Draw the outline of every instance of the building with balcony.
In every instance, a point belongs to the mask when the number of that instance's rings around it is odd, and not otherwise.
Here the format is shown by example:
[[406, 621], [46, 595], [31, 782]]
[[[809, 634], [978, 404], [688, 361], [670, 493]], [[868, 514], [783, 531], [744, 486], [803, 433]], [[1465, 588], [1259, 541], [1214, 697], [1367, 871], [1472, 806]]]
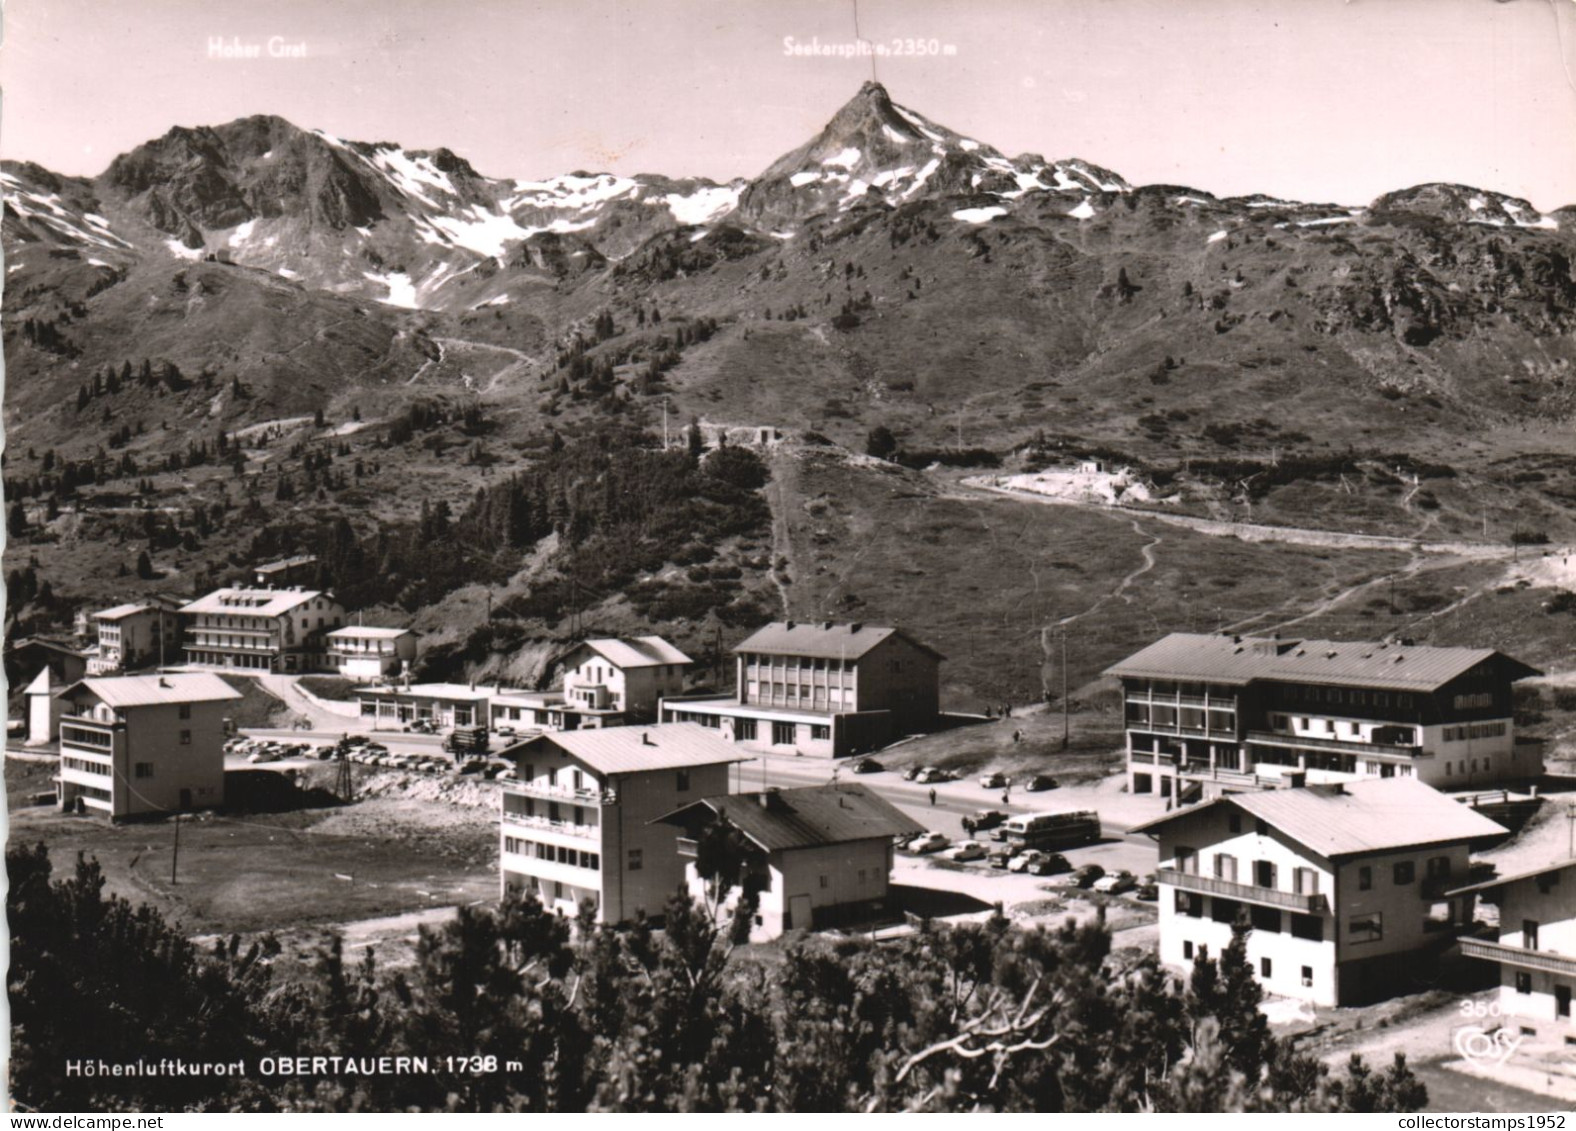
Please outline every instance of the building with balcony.
[[1572, 994], [1576, 987], [1576, 860], [1565, 861], [1454, 890], [1453, 895], [1465, 898], [1475, 893], [1486, 902], [1498, 904], [1499, 920], [1497, 939], [1461, 938], [1460, 944], [1463, 955], [1496, 963], [1500, 972], [1499, 1006], [1502, 1016], [1515, 1020], [1523, 1034], [1553, 1045], [1576, 1043], [1576, 1027], [1573, 1023]]
[[1233, 923], [1243, 916], [1252, 927], [1246, 954], [1265, 991], [1324, 1005], [1348, 1005], [1405, 992], [1430, 975], [1440, 954], [1473, 919], [1473, 896], [1456, 890], [1468, 873], [1470, 851], [1508, 835], [1502, 826], [1411, 777], [1230, 794], [1135, 827], [1159, 841], [1160, 958], [1165, 964], [1188, 969], [1202, 948], [1218, 957], [1231, 940]]
[[548, 909], [573, 917], [584, 900], [594, 904], [597, 922], [619, 923], [642, 913], [656, 917], [684, 880], [684, 861], [679, 857], [673, 828], [657, 821], [691, 799], [728, 793], [731, 764], [748, 759], [713, 731], [695, 725], [596, 728], [544, 734], [510, 747], [503, 755], [515, 764], [516, 779], [502, 784], [500, 878], [503, 889], [534, 893]]
[[80, 807], [118, 820], [220, 806], [224, 797], [224, 751], [228, 714], [242, 695], [211, 672], [82, 679], [58, 693], [62, 706], [58, 734], [60, 754], [57, 793], [62, 810]]
[[486, 725], [489, 714], [489, 703], [496, 691], [483, 686], [439, 682], [407, 685], [400, 684], [371, 686], [357, 690], [360, 717], [374, 729], [391, 727], [397, 729], [418, 721], [444, 729]]
[[662, 697], [682, 693], [685, 671], [694, 661], [658, 635], [633, 638], [608, 638], [588, 640], [574, 646], [556, 661], [564, 669], [562, 690], [546, 691], [500, 690], [491, 702], [491, 726], [563, 730], [655, 722]]
[[1494, 650], [1419, 646], [1406, 641], [1373, 643], [1174, 633], [1106, 670], [1122, 682], [1127, 740], [1129, 789], [1134, 793], [1153, 792], [1182, 803], [1231, 792], [1292, 784], [1349, 781], [1370, 777], [1410, 777], [1444, 790], [1470, 790], [1529, 781], [1543, 772], [1540, 747], [1514, 739], [1511, 684], [1538, 671]]
[[304, 589], [222, 588], [180, 608], [185, 627], [186, 663], [192, 666], [282, 674], [327, 671], [328, 633], [342, 626], [345, 611], [330, 593]]
[[158, 602], [141, 602], [120, 605], [91, 614], [91, 624], [96, 642], [87, 656], [87, 675], [106, 675], [142, 667], [178, 662], [183, 658], [179, 618], [175, 605]]
[[266, 588], [305, 587], [317, 581], [318, 559], [315, 555], [298, 555], [254, 567], [254, 581], [257, 586]]
[[416, 658], [420, 634], [408, 629], [356, 625], [336, 629], [326, 634], [328, 665], [345, 678], [368, 681], [402, 675]]
[[[896, 835], [923, 832], [925, 827], [861, 784], [845, 783], [702, 798], [661, 819], [677, 829], [679, 854], [685, 861], [685, 879], [694, 897], [703, 898], [706, 881], [696, 870], [697, 842], [723, 824], [739, 831], [745, 846], [745, 866], [759, 894], [751, 941], [766, 941], [794, 929], [816, 929], [863, 920], [880, 913], [886, 907]], [[732, 915], [742, 892], [736, 887], [718, 910], [720, 915]]]
[[662, 701], [663, 722], [693, 722], [719, 730], [725, 739], [755, 750], [844, 757], [884, 747], [899, 737], [936, 730], [939, 719], [939, 669], [943, 655], [897, 628], [849, 624], [785, 622], [765, 626], [735, 647], [735, 690], [733, 695], [669, 696]]

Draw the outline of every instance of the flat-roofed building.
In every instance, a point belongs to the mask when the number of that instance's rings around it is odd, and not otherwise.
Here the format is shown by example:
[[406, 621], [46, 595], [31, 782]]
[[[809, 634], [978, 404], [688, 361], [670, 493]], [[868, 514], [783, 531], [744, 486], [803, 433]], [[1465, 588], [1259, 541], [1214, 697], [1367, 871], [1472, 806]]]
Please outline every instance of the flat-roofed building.
[[336, 629], [326, 634], [328, 664], [346, 678], [367, 681], [401, 675], [416, 658], [420, 635], [409, 629], [354, 625]]
[[371, 725], [399, 727], [418, 721], [445, 729], [488, 725], [490, 699], [496, 693], [493, 689], [458, 683], [435, 682], [422, 684], [369, 686], [356, 690], [360, 717]]
[[694, 722], [718, 729], [724, 737], [750, 748], [841, 757], [879, 748], [902, 736], [935, 730], [939, 719], [939, 652], [897, 628], [851, 624], [782, 622], [765, 626], [735, 647], [735, 690], [733, 695], [669, 696], [662, 701], [663, 722]]
[[1229, 791], [1377, 777], [1410, 777], [1447, 791], [1529, 782], [1542, 772], [1541, 748], [1535, 743], [1518, 743], [1514, 735], [1512, 684], [1538, 671], [1493, 649], [1420, 646], [1409, 642], [1362, 642], [1174, 633], [1106, 670], [1123, 684], [1130, 791], [1155, 793], [1184, 803]]
[[[697, 871], [697, 842], [722, 823], [739, 831], [746, 843], [743, 864], [759, 892], [751, 941], [766, 941], [789, 930], [824, 928], [867, 918], [886, 908], [896, 835], [923, 832], [925, 827], [858, 782], [702, 798], [661, 819], [677, 829], [679, 855], [686, 860], [685, 879], [693, 896], [702, 898], [707, 880]], [[731, 916], [742, 892], [736, 887], [718, 911]]]
[[610, 727], [546, 733], [510, 747], [502, 755], [515, 763], [516, 779], [502, 783], [500, 868], [502, 888], [535, 893], [547, 908], [572, 917], [587, 899], [594, 904], [598, 922], [620, 923], [641, 913], [656, 917], [684, 880], [684, 862], [678, 854], [674, 829], [657, 821], [692, 798], [727, 793], [731, 764], [749, 759], [710, 729], [688, 724], [643, 727]]
[[63, 706], [59, 722], [60, 767], [56, 792], [62, 809], [80, 806], [118, 820], [220, 806], [224, 797], [224, 751], [227, 717], [242, 694], [212, 673], [172, 673], [166, 674], [82, 679], [58, 693]]
[[344, 624], [344, 610], [330, 593], [312, 589], [221, 588], [180, 608], [186, 626], [185, 641], [186, 662], [193, 666], [282, 674], [314, 672], [327, 669], [328, 633]]
[[1230, 794], [1135, 827], [1159, 841], [1160, 961], [1188, 969], [1203, 946], [1217, 958], [1231, 941], [1233, 923], [1245, 915], [1253, 930], [1247, 941], [1247, 958], [1266, 991], [1323, 1005], [1347, 1005], [1394, 995], [1427, 984], [1440, 955], [1473, 920], [1473, 897], [1453, 891], [1469, 873], [1470, 852], [1506, 837], [1506, 828], [1411, 777]]

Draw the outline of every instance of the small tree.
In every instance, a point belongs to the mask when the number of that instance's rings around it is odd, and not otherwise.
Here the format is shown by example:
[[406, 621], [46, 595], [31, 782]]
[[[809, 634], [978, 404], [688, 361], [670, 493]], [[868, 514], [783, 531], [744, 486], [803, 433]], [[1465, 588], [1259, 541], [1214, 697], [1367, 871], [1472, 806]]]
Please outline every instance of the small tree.
[[897, 449], [897, 442], [893, 433], [886, 426], [877, 426], [868, 433], [867, 440], [866, 453], [875, 458], [885, 460], [890, 459]]
[[151, 580], [154, 576], [154, 571], [149, 552], [145, 549], [139, 553], [135, 567], [136, 576], [143, 580]]

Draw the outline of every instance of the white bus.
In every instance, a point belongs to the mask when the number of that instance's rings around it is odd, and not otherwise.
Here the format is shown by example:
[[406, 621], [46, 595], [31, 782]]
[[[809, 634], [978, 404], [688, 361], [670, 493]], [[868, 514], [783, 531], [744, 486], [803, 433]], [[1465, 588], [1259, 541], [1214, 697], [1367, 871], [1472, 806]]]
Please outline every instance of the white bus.
[[1022, 844], [1025, 848], [1040, 849], [1057, 849], [1095, 843], [1101, 839], [1101, 828], [1099, 816], [1095, 810], [1026, 814], [1013, 817], [993, 831], [994, 839], [1011, 844]]

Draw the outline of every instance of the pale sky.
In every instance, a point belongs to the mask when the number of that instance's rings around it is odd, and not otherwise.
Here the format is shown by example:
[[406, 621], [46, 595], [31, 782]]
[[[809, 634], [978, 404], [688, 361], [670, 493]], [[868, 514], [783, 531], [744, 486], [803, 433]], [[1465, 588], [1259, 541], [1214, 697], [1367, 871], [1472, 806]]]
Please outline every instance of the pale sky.
[[[454, 149], [487, 176], [537, 178], [574, 170], [749, 177], [813, 135], [870, 74], [869, 59], [789, 56], [783, 41], [853, 42], [854, 0], [7, 0], [0, 63], [0, 155], [74, 174], [97, 174], [114, 155], [168, 130], [268, 112], [351, 139]], [[860, 31], [871, 42], [934, 41], [939, 57], [878, 59], [878, 73], [896, 101], [1007, 153], [1086, 158], [1138, 183], [1181, 183], [1223, 195], [1253, 192], [1351, 204], [1424, 181], [1456, 181], [1525, 197], [1544, 211], [1576, 200], [1576, 0], [859, 0]], [[261, 59], [209, 58], [210, 40], [256, 46]], [[305, 46], [306, 59], [266, 57], [270, 37]]]

